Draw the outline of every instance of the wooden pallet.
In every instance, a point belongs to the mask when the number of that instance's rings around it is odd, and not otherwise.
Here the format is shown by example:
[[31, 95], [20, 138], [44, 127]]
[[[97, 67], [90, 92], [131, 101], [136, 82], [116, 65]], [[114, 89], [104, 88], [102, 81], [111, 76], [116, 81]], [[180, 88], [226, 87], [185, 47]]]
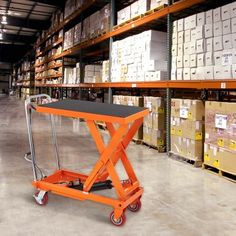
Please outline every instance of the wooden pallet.
[[143, 14], [145, 15], [149, 15], [164, 8], [168, 6], [167, 4], [164, 4], [160, 6], [150, 10]]
[[211, 166], [204, 163], [202, 165], [202, 169], [206, 170], [213, 174], [215, 174], [228, 180], [232, 182], [236, 183], [236, 174], [234, 175], [230, 173], [223, 171], [217, 168]]
[[202, 167], [202, 162], [203, 164], [202, 160], [195, 160], [189, 159], [189, 158], [173, 152], [170, 152], [170, 155], [173, 159], [183, 161], [193, 165], [195, 167]]
[[149, 144], [148, 144], [143, 141], [142, 144], [148, 147], [156, 150], [160, 153], [165, 153], [166, 151], [166, 146], [156, 146]]

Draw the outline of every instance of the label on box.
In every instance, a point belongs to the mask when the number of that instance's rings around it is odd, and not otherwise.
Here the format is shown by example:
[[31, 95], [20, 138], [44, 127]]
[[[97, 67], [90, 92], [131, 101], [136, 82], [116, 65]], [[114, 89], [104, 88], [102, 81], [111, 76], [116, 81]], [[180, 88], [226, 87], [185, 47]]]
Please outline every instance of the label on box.
[[195, 140], [200, 141], [198, 140], [202, 140], [202, 133], [201, 132], [197, 132], [195, 135]]
[[188, 107], [181, 107], [180, 110], [180, 117], [183, 118], [187, 119], [188, 117]]
[[128, 106], [134, 106], [133, 101], [128, 101]]
[[213, 166], [217, 168], [219, 168], [220, 167], [219, 160], [216, 160], [213, 162]]
[[164, 113], [164, 108], [160, 107], [158, 109], [158, 113]]
[[228, 119], [227, 115], [216, 114], [215, 117], [215, 127], [218, 128], [223, 129], [227, 129], [227, 119]]
[[208, 139], [209, 139], [209, 134], [207, 133], [205, 133], [205, 138]]
[[151, 102], [147, 102], [147, 103], [146, 107], [150, 110], [148, 111], [152, 111], [152, 103]]
[[216, 156], [217, 154], [217, 147], [213, 147], [213, 155]]
[[182, 129], [178, 129], [177, 131], [177, 135], [180, 136], [182, 136], [183, 132], [182, 133]]
[[188, 119], [192, 120], [193, 119], [193, 115], [192, 112], [188, 112]]
[[236, 141], [234, 140], [230, 140], [230, 144], [229, 145], [230, 149], [235, 150], [236, 150]]
[[209, 154], [207, 153], [205, 153], [204, 157], [204, 161], [209, 162], [210, 160]]
[[232, 53], [223, 53], [222, 58], [222, 65], [232, 65], [232, 61], [233, 55]]
[[224, 140], [220, 138], [218, 139], [217, 140], [217, 145], [220, 147], [224, 147]]
[[171, 135], [175, 135], [175, 128], [171, 128]]

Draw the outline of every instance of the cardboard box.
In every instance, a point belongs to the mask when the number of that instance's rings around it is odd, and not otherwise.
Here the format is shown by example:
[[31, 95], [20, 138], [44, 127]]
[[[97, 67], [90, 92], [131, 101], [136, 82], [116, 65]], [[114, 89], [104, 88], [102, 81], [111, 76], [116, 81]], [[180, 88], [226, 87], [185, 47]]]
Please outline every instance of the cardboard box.
[[205, 12], [200, 12], [202, 13], [198, 13], [197, 16], [197, 26], [204, 26], [205, 24], [206, 19], [205, 18]]
[[197, 65], [197, 54], [194, 54], [190, 55], [190, 67], [193, 68], [191, 67], [196, 67]]
[[143, 127], [143, 139], [144, 143], [149, 144], [147, 145], [151, 145], [152, 130], [152, 128], [144, 126]]
[[223, 77], [222, 70], [223, 72], [223, 67], [220, 65], [216, 66], [214, 66], [214, 78], [217, 79], [222, 79]]
[[205, 65], [205, 54], [203, 53], [199, 54], [197, 54], [197, 66], [200, 67], [204, 67]]
[[196, 51], [196, 41], [194, 40], [195, 41], [191, 41], [190, 44], [190, 50], [191, 54], [194, 54]]
[[186, 68], [190, 67], [190, 56], [187, 54], [185, 54], [184, 59], [184, 66], [185, 68], [188, 67]]
[[186, 42], [188, 43], [184, 43], [184, 55], [190, 55], [191, 51], [190, 50], [190, 42]]
[[203, 39], [204, 37], [204, 26], [197, 26], [196, 29], [196, 39]]
[[213, 38], [207, 38], [206, 41], [206, 51], [209, 52], [213, 52]]
[[213, 24], [206, 24], [204, 27], [204, 32], [205, 38], [209, 38], [213, 37]]
[[231, 49], [232, 47], [232, 35], [230, 34], [226, 35], [223, 35], [223, 46], [224, 50]]
[[182, 68], [178, 68], [177, 71], [177, 80], [183, 80], [183, 69]]
[[196, 51], [197, 53], [201, 53], [205, 52], [205, 40], [203, 39], [199, 39], [198, 41], [197, 39], [196, 46]]
[[223, 66], [222, 74], [222, 78], [225, 79], [232, 79], [232, 70], [231, 65], [227, 65], [229, 66]]
[[233, 64], [232, 67], [232, 77], [235, 78], [236, 78], [236, 64]]
[[214, 66], [207, 66], [204, 68], [205, 78], [207, 80], [213, 80], [214, 78]]
[[205, 80], [204, 67], [197, 67], [197, 76], [198, 80]]
[[184, 42], [187, 43], [191, 41], [191, 30], [185, 30], [184, 33]]
[[190, 72], [190, 68], [184, 68], [183, 71], [183, 80], [190, 80], [191, 78]]
[[236, 46], [236, 33], [233, 33], [231, 36], [232, 44], [232, 46], [235, 50]]
[[159, 130], [165, 130], [165, 114], [163, 113], [154, 113], [153, 111], [152, 116], [152, 129]]
[[231, 21], [231, 31], [232, 33], [236, 33], [236, 17], [234, 18], [232, 18]]
[[184, 19], [179, 19], [177, 22], [178, 26], [177, 27], [177, 31], [180, 32], [184, 30]]
[[190, 74], [191, 80], [197, 80], [197, 72], [196, 68], [191, 68], [190, 72], [191, 76]]
[[232, 18], [236, 17], [236, 2], [234, 2], [230, 4], [230, 8], [231, 12], [230, 10], [231, 19]]
[[180, 128], [182, 131], [182, 137], [184, 137], [193, 140], [202, 140], [203, 138], [203, 134], [204, 128], [203, 121], [194, 121], [186, 119], [181, 119], [180, 124], [179, 130]]
[[231, 33], [231, 20], [229, 19], [224, 21], [223, 22], [223, 35], [226, 35]]
[[179, 33], [178, 31], [178, 44], [183, 44], [184, 42], [184, 31], [180, 31]]
[[178, 56], [178, 45], [176, 44], [177, 45], [172, 45], [172, 56]]
[[221, 7], [221, 13], [222, 19], [223, 21], [231, 18], [231, 8], [230, 10], [231, 4], [228, 4]]
[[213, 22], [213, 10], [210, 10], [206, 11], [206, 24], [212, 24]]
[[223, 25], [221, 21], [217, 22], [213, 24], [213, 29], [214, 37], [218, 36], [222, 36], [223, 34]]
[[196, 29], [191, 29], [191, 42], [194, 42], [197, 38], [197, 34]]
[[222, 21], [221, 20], [221, 7], [219, 7], [213, 10], [213, 21], [214, 23]]
[[218, 154], [219, 162], [219, 169], [225, 172], [229, 173], [233, 175], [236, 175], [236, 152], [227, 150], [222, 148], [219, 148]]
[[178, 56], [183, 56], [183, 48], [184, 48], [183, 44], [178, 44]]
[[218, 147], [214, 145], [207, 143], [205, 143], [204, 146], [204, 162], [205, 164], [219, 169], [219, 162]]
[[219, 66], [222, 65], [222, 51], [216, 51], [218, 52], [214, 52], [214, 61], [215, 65]]
[[213, 56], [212, 52], [207, 52], [205, 55], [205, 62], [206, 66], [210, 66], [213, 65]]
[[217, 36], [219, 37], [214, 37], [213, 41], [214, 47], [214, 51], [218, 51], [223, 50], [223, 45], [222, 36]]
[[174, 117], [179, 117], [180, 113], [180, 111], [181, 99], [171, 99], [171, 116]]
[[165, 133], [164, 131], [152, 129], [151, 140], [151, 145], [155, 147], [157, 147], [164, 146], [165, 144]]
[[183, 68], [183, 57], [181, 56], [177, 56], [177, 68]]
[[186, 140], [187, 154], [187, 158], [194, 161], [202, 162], [203, 160], [203, 146], [202, 141], [197, 141], [189, 139]]
[[222, 65], [232, 65], [233, 61], [233, 52], [230, 50], [223, 50], [222, 55]]
[[172, 45], [177, 45], [178, 43], [178, 36], [177, 32], [173, 32], [172, 37]]

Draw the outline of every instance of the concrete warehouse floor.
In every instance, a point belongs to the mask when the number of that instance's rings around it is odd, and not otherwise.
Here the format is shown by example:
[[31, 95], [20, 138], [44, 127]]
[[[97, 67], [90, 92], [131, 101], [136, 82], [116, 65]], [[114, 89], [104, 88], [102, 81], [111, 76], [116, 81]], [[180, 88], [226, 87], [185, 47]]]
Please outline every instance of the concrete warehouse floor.
[[[128, 149], [128, 153], [137, 175], [145, 190], [142, 200], [142, 209], [137, 213], [126, 211], [127, 222], [123, 227], [116, 227], [111, 224], [108, 217], [112, 209], [107, 206], [88, 201], [78, 201], [50, 194], [47, 206], [37, 206], [32, 196], [34, 192], [31, 182], [33, 177], [30, 163], [26, 162], [23, 157], [25, 152], [29, 150], [27, 137], [23, 102], [13, 97], [0, 97], [0, 224], [0, 236], [10, 236], [19, 235], [25, 236], [40, 235], [46, 236], [57, 235], [84, 235], [117, 235], [121, 236], [176, 235], [186, 236], [197, 235], [231, 235], [236, 235], [236, 184], [188, 164], [167, 158], [165, 154], [159, 154], [154, 150], [144, 146], [131, 144]], [[58, 141], [63, 167], [87, 173], [97, 160], [97, 152], [94, 144], [84, 124], [72, 119], [62, 118], [57, 118]], [[47, 117], [35, 113], [33, 121], [34, 125], [36, 149], [39, 164], [48, 175], [55, 169], [55, 165], [50, 140], [50, 128]], [[113, 192], [108, 190], [103, 193], [112, 196]]]

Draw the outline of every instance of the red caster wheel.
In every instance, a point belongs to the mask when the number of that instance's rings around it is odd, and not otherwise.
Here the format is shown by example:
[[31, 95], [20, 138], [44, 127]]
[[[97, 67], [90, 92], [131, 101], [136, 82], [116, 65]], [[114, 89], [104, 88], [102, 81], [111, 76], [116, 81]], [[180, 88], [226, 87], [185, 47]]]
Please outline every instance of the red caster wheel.
[[135, 203], [130, 204], [127, 208], [132, 212], [136, 212], [140, 210], [142, 205], [140, 199]]
[[47, 192], [43, 194], [45, 195], [41, 196], [40, 192], [41, 191], [37, 192], [34, 194], [34, 198], [37, 204], [43, 206], [47, 204], [48, 202], [48, 193]]
[[126, 221], [126, 217], [124, 213], [123, 213], [119, 219], [115, 220], [114, 217], [114, 210], [110, 215], [110, 220], [112, 224], [116, 226], [120, 226], [124, 225]]

